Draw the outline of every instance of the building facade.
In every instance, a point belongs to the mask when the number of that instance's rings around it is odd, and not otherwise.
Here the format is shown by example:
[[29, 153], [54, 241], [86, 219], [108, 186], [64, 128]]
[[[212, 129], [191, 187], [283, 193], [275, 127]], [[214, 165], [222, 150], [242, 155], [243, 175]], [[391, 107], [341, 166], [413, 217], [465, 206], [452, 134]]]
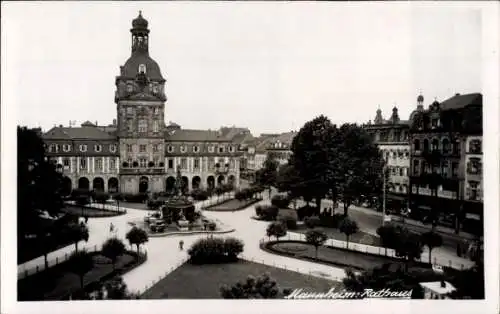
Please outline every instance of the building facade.
[[400, 120], [398, 113], [398, 109], [394, 106], [391, 117], [387, 120], [383, 119], [382, 112], [378, 108], [374, 121], [364, 125], [364, 129], [372, 136], [374, 142], [382, 152], [388, 174], [386, 185], [388, 208], [399, 210], [407, 208], [409, 185], [410, 149], [408, 140], [409, 128], [408, 121]]
[[409, 138], [411, 147], [410, 188], [410, 206], [413, 215], [420, 217], [430, 217], [437, 216], [440, 224], [455, 228], [457, 232], [463, 227], [475, 229], [482, 224], [482, 203], [479, 191], [482, 184], [481, 155], [482, 120], [482, 94], [473, 94], [463, 95], [457, 94], [441, 103], [435, 101], [425, 110], [423, 104], [424, 98], [419, 95], [417, 109], [410, 115], [410, 134]]
[[120, 73], [115, 79], [115, 100], [117, 111], [117, 119], [109, 126], [100, 126], [96, 123], [86, 122], [79, 127], [60, 125], [43, 134], [48, 150], [48, 156], [64, 171], [67, 190], [78, 188], [114, 192], [135, 193], [167, 191], [175, 186], [177, 168], [181, 169], [183, 185], [185, 189], [203, 188], [212, 188], [217, 185], [230, 183], [238, 188], [241, 155], [236, 140], [236, 134], [228, 132], [223, 128], [217, 131], [205, 130], [185, 130], [175, 123], [165, 124], [165, 104], [167, 100], [165, 93], [165, 80], [158, 64], [149, 56], [149, 32], [148, 23], [140, 12], [138, 17], [132, 21], [131, 38], [131, 56], [120, 69]]

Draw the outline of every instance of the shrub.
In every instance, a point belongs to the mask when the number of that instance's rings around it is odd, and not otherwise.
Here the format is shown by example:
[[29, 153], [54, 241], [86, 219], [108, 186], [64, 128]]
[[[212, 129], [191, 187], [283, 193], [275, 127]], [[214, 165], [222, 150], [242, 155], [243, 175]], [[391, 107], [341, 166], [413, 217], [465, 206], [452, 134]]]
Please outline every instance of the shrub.
[[98, 203], [105, 203], [110, 198], [110, 194], [106, 192], [95, 192], [93, 198], [94, 196], [94, 200]]
[[208, 264], [234, 262], [237, 261], [237, 257], [243, 250], [244, 245], [242, 241], [235, 238], [203, 238], [198, 240], [189, 248], [188, 253], [190, 257], [190, 262], [194, 264]]
[[314, 215], [316, 211], [316, 207], [308, 206], [310, 205], [306, 205], [297, 209], [298, 218], [299, 220], [303, 220], [305, 217], [309, 217]]
[[272, 205], [258, 205], [260, 206], [256, 206], [256, 212], [260, 219], [267, 221], [271, 221], [276, 220], [279, 210], [276, 206]]
[[90, 202], [90, 197], [88, 196], [82, 195], [78, 195], [80, 196], [76, 197], [76, 201], [75, 199], [77, 205], [83, 205], [81, 206], [88, 205]]
[[321, 225], [321, 221], [319, 217], [317, 216], [311, 216], [309, 217], [305, 217], [304, 219], [304, 223], [306, 226], [307, 227], [311, 229]]
[[287, 232], [286, 225], [281, 222], [273, 222], [269, 224], [266, 230], [266, 233], [268, 237], [275, 236], [277, 241], [279, 238], [285, 236]]
[[191, 192], [191, 196], [192, 196], [194, 200], [201, 201], [207, 200], [209, 197], [209, 193], [206, 191], [200, 189], [196, 189]]
[[123, 201], [124, 199], [123, 194], [121, 193], [115, 193], [111, 195], [112, 198], [117, 201]]
[[119, 257], [125, 253], [125, 246], [121, 240], [117, 238], [109, 238], [103, 245], [101, 252], [102, 255], [108, 258], [112, 261], [113, 266], [113, 270], [115, 270], [116, 261], [117, 261]]
[[290, 211], [279, 215], [278, 220], [279, 221], [283, 222], [289, 230], [296, 230], [297, 228], [297, 215], [294, 211]]
[[147, 205], [149, 209], [156, 210], [160, 208], [164, 203], [162, 200], [148, 200]]
[[91, 195], [91, 191], [84, 189], [73, 189], [71, 192], [71, 198], [74, 199], [78, 198], [80, 196], [84, 196], [89, 197]]
[[124, 201], [128, 202], [137, 203], [143, 203], [148, 197], [146, 193], [139, 193], [137, 194], [125, 194], [123, 195]]
[[276, 195], [274, 196], [273, 196], [271, 201], [272, 205], [273, 205], [279, 208], [288, 208], [289, 205], [291, 201], [290, 197], [281, 195]]
[[340, 222], [344, 219], [344, 215], [340, 214], [335, 214], [332, 216], [323, 215], [319, 217], [320, 226], [326, 227], [329, 228], [338, 228], [340, 224]]

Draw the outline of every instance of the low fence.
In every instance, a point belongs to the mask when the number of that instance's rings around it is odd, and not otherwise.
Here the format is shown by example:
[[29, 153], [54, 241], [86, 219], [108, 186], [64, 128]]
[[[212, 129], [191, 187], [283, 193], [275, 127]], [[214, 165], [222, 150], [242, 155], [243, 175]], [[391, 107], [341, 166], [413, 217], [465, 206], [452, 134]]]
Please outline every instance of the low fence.
[[166, 271], [164, 275], [159, 276], [158, 278], [153, 280], [149, 283], [144, 286], [145, 287], [140, 290], [136, 291], [136, 293], [140, 294], [144, 294], [147, 290], [151, 288], [159, 282], [168, 276], [173, 271], [181, 266], [189, 260], [189, 257], [185, 257], [187, 258], [184, 258], [179, 262]]
[[[20, 280], [27, 277], [38, 273], [62, 263], [67, 261], [71, 255], [75, 251], [67, 252], [60, 256], [56, 256], [55, 258], [49, 258], [47, 262], [47, 268], [45, 264], [44, 257], [39, 257], [36, 259], [42, 258], [41, 265], [37, 265], [41, 263], [38, 263], [30, 267], [23, 266], [24, 264], [18, 267], [18, 280]], [[79, 250], [85, 249], [88, 253], [96, 252], [101, 250], [102, 246], [94, 245], [95, 246], [79, 247]]]
[[276, 261], [267, 262], [263, 259], [257, 259], [245, 256], [246, 255], [240, 255], [240, 259], [272, 267], [279, 268], [284, 270], [296, 272], [305, 275], [313, 277], [321, 278], [334, 281], [341, 282], [345, 277], [332, 276], [332, 275], [320, 271], [302, 268], [295, 268], [281, 264], [274, 262]]
[[[349, 250], [351, 251], [388, 257], [399, 259], [401, 258], [396, 255], [396, 251], [393, 249], [357, 243], [353, 242], [349, 242], [333, 239], [328, 239], [324, 244], [324, 246], [330, 246], [336, 248]], [[452, 269], [462, 270], [468, 266], [470, 266], [463, 263], [458, 263], [448, 259], [448, 260], [442, 258], [434, 257], [432, 265], [436, 266], [454, 268]], [[280, 238], [280, 240], [306, 241], [305, 234], [287, 232], [287, 236]], [[428, 263], [428, 255], [425, 253], [426, 259], [422, 253], [421, 258], [416, 260], [419, 262]], [[268, 242], [269, 238], [262, 238], [259, 243]]]
[[[124, 214], [127, 213], [127, 208], [117, 203], [109, 204], [111, 203], [92, 203], [85, 205], [81, 205], [77, 204], [73, 201], [66, 202], [66, 203], [76, 208], [78, 208], [82, 210], [82, 215], [86, 215], [84, 213], [85, 209], [96, 209], [104, 211], [112, 212], [120, 214]], [[91, 214], [94, 215], [94, 213]]]

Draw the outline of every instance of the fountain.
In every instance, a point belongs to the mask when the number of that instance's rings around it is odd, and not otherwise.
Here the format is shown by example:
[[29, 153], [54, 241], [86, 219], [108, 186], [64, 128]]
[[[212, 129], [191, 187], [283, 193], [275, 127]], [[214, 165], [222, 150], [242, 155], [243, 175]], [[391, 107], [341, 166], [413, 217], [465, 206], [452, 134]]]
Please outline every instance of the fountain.
[[165, 221], [169, 217], [175, 216], [175, 215], [179, 216], [177, 223], [179, 230], [183, 231], [188, 230], [189, 226], [189, 222], [186, 217], [194, 214], [195, 208], [194, 204], [185, 197], [182, 193], [182, 178], [180, 168], [179, 166], [177, 170], [177, 175], [175, 187], [175, 193], [173, 197], [166, 201], [162, 209], [163, 214], [163, 218]]

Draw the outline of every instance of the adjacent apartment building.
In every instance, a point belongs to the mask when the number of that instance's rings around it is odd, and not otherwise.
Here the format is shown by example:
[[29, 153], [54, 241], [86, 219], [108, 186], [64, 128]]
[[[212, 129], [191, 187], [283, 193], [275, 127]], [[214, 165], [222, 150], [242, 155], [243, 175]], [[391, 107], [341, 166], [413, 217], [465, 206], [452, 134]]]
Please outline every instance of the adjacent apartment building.
[[419, 217], [432, 217], [431, 212], [439, 216], [440, 224], [454, 227], [457, 233], [461, 229], [473, 232], [480, 231], [482, 224], [483, 211], [482, 194], [482, 95], [478, 93], [463, 95], [458, 94], [440, 103], [437, 100], [424, 109], [424, 98], [419, 95], [417, 108], [410, 116], [409, 140], [411, 161], [409, 198], [412, 215]]
[[383, 155], [388, 173], [388, 178], [386, 184], [386, 192], [387, 208], [398, 210], [407, 208], [408, 204], [409, 180], [410, 154], [410, 146], [408, 141], [409, 129], [409, 125], [408, 121], [400, 119], [397, 107], [393, 107], [391, 116], [387, 120], [383, 118], [382, 111], [378, 108], [374, 121], [363, 125], [365, 129], [372, 137], [374, 142], [379, 148]]

